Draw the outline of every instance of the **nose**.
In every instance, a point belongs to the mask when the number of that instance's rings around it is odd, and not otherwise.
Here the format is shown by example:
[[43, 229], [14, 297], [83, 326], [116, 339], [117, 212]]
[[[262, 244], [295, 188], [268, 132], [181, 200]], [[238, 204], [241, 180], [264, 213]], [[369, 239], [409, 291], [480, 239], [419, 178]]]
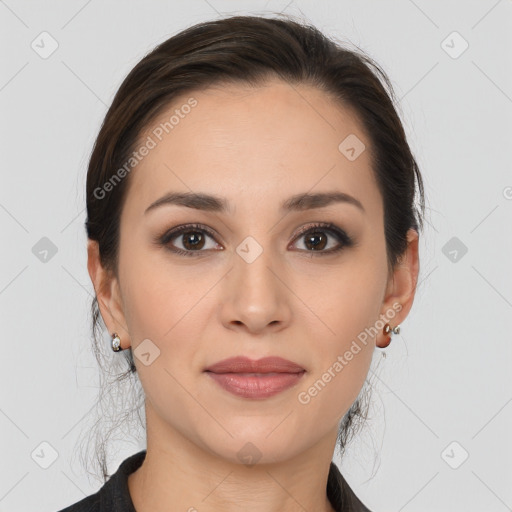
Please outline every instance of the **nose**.
[[223, 285], [222, 307], [221, 309], [222, 321], [225, 327], [253, 334], [264, 334], [268, 332], [276, 332], [284, 328], [289, 324], [291, 316], [291, 292], [286, 285], [287, 277], [283, 268], [269, 250], [263, 250], [254, 260], [246, 257], [243, 251], [234, 255], [232, 268], [226, 276]]

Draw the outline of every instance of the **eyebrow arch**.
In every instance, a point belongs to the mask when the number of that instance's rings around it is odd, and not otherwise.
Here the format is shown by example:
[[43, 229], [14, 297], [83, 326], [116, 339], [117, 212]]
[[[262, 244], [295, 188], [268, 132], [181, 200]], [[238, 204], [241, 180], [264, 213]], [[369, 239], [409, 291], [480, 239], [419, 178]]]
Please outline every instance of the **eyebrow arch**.
[[[206, 211], [224, 213], [230, 213], [233, 211], [229, 202], [225, 199], [218, 196], [202, 193], [183, 192], [185, 193], [170, 192], [154, 202], [145, 210], [144, 215], [154, 209], [163, 205], [176, 205]], [[280, 211], [303, 211], [311, 209], [320, 208], [336, 203], [344, 203], [354, 205], [363, 212], [366, 212], [361, 202], [349, 194], [341, 192], [324, 192], [322, 193], [303, 193], [295, 195], [286, 200], [281, 204]]]

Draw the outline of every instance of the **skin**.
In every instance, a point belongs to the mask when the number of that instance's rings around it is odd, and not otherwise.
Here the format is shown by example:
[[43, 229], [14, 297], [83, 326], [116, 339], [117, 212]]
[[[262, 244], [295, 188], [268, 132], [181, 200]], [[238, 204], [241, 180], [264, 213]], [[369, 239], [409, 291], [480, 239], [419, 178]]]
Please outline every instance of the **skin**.
[[[144, 137], [192, 95], [199, 104], [139, 163], [129, 176], [130, 184], [121, 219], [118, 278], [107, 273], [99, 262], [97, 242], [88, 241], [88, 267], [107, 329], [120, 335], [122, 348], [135, 350], [147, 338], [161, 351], [158, 357], [147, 366], [135, 357], [137, 371], [146, 394], [147, 454], [143, 465], [127, 480], [136, 511], [260, 511], [333, 510], [326, 496], [326, 483], [340, 422], [364, 384], [376, 346], [385, 344], [383, 332], [358, 345], [362, 348], [306, 405], [298, 401], [298, 393], [309, 389], [362, 332], [399, 303], [402, 309], [389, 322], [393, 327], [404, 321], [413, 303], [419, 269], [417, 232], [409, 230], [407, 251], [393, 273], [388, 273], [384, 238], [383, 203], [370, 165], [370, 141], [354, 113], [308, 85], [289, 85], [276, 80], [256, 88], [237, 85], [211, 88], [182, 96], [145, 132]], [[274, 354], [298, 363], [307, 370], [298, 385], [265, 400], [240, 398], [226, 392], [203, 371], [207, 365], [238, 354], [256, 359]], [[175, 254], [152, 241], [175, 226], [198, 222], [212, 229], [217, 239], [206, 236], [200, 255], [189, 257]], [[232, 203], [232, 213], [207, 212], [174, 205], [162, 206], [144, 214], [145, 208], [169, 191], [210, 193], [224, 197]], [[361, 201], [365, 212], [348, 203], [335, 203], [323, 208], [284, 214], [278, 210], [281, 202], [294, 194], [337, 190], [347, 193]], [[327, 244], [318, 249], [307, 245], [308, 237], [296, 233], [314, 222], [333, 222], [357, 242], [333, 254], [319, 254], [340, 245], [336, 235], [320, 228]], [[338, 144], [350, 134], [355, 134], [368, 148], [351, 162], [338, 149]], [[254, 238], [264, 251], [250, 264], [235, 251], [248, 235]], [[262, 455], [255, 465], [242, 464], [237, 455], [248, 441], [254, 444]], [[195, 250], [182, 233], [171, 241], [177, 248]]]

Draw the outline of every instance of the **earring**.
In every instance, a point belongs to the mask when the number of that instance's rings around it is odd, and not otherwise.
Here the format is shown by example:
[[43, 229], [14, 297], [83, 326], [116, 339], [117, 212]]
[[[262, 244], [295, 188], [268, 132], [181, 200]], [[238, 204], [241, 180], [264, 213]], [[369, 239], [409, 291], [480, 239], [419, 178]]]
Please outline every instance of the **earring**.
[[383, 333], [386, 337], [383, 345], [379, 346], [379, 348], [385, 348], [390, 344], [391, 340], [391, 335], [388, 333], [392, 332], [394, 334], [399, 334], [400, 332], [400, 326], [391, 327], [389, 323], [386, 323], [386, 324], [383, 329]]
[[114, 333], [110, 336], [112, 336], [112, 350], [115, 352], [119, 352], [117, 351], [123, 350], [120, 345], [121, 340], [117, 333]]

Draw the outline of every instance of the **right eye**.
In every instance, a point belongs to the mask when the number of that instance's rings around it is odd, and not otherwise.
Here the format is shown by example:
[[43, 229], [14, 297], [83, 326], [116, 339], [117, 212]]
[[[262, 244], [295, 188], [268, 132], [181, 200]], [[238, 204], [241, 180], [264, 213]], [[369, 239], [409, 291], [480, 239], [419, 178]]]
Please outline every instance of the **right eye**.
[[[196, 253], [205, 252], [203, 250], [208, 236], [215, 241], [215, 236], [211, 230], [205, 226], [200, 224], [188, 224], [172, 229], [159, 238], [159, 243], [171, 251], [178, 254], [186, 256], [196, 256]], [[182, 249], [178, 247], [173, 243], [169, 243], [173, 240], [181, 238]], [[215, 249], [215, 245], [219, 245], [215, 243], [210, 249]]]

